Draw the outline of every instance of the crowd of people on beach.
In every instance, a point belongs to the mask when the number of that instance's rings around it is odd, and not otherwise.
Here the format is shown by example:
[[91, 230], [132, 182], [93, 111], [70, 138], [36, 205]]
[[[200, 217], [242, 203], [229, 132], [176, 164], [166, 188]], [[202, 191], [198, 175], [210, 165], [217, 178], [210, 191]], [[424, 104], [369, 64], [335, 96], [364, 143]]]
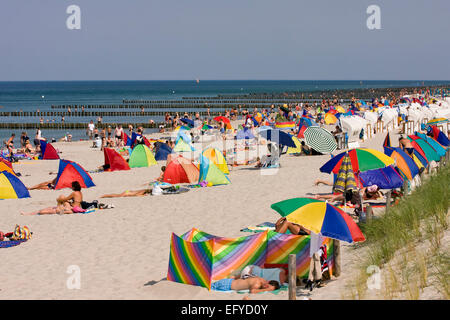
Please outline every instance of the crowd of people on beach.
[[[307, 103], [286, 104], [279, 106], [272, 105], [268, 108], [256, 108], [250, 110], [240, 105], [230, 110], [226, 110], [217, 118], [224, 118], [230, 121], [240, 121], [240, 128], [249, 130], [256, 133], [257, 129], [264, 126], [273, 127], [276, 123], [297, 122], [302, 118], [308, 118], [320, 125], [325, 125], [325, 113], [342, 105], [342, 101], [337, 98], [311, 104]], [[213, 283], [212, 289], [223, 291], [248, 289], [252, 293], [277, 290], [287, 281], [287, 271], [282, 268], [261, 268], [257, 266], [249, 265], [239, 274], [232, 278], [223, 279]], [[21, 214], [29, 215], [68, 214], [84, 212], [88, 208], [109, 208], [113, 206], [100, 203], [96, 200], [92, 202], [86, 202], [83, 198], [82, 187], [78, 181], [73, 181], [71, 186], [72, 192], [66, 196], [61, 195], [56, 200], [56, 206], [48, 207], [43, 209]], [[168, 128], [173, 128], [186, 125], [186, 121], [193, 122], [193, 128], [200, 128], [197, 134], [203, 135], [209, 130], [215, 130], [222, 139], [227, 140], [227, 133], [236, 134], [237, 129], [229, 129], [228, 123], [223, 120], [215, 120], [209, 116], [209, 108], [207, 116], [201, 117], [199, 111], [192, 114], [184, 113], [182, 117], [177, 112], [173, 116], [168, 112], [165, 116], [166, 127], [160, 127], [160, 133], [164, 132]], [[375, 200], [382, 199], [384, 195], [376, 184], [356, 190], [346, 190], [342, 192], [333, 192], [329, 194], [319, 194], [313, 195], [314, 199], [322, 200], [341, 205], [347, 205], [355, 208], [355, 212], [361, 211], [362, 201], [367, 200]], [[99, 128], [92, 119], [87, 126], [86, 133], [89, 139], [93, 141], [92, 147], [101, 149], [108, 148], [120, 149], [126, 147], [125, 130], [120, 124], [113, 129], [110, 125]], [[279, 165], [281, 155], [285, 154], [282, 146], [271, 140], [267, 145], [267, 154], [244, 163], [246, 166], [251, 164], [258, 168], [263, 168], [269, 165]], [[38, 127], [34, 139], [34, 148], [25, 130], [20, 137], [20, 146], [15, 153], [22, 153], [31, 158], [40, 153], [40, 141], [44, 140], [41, 131]], [[275, 222], [274, 231], [281, 233], [289, 232], [294, 235], [310, 235], [311, 231], [300, 225], [293, 223], [282, 217]], [[105, 194], [99, 198], [137, 197], [151, 195], [154, 191], [154, 185], [140, 190], [127, 190], [117, 193]], [[391, 95], [388, 91], [386, 96], [375, 98], [365, 107], [369, 110], [377, 109], [380, 104], [392, 106], [399, 102], [400, 97]], [[27, 188], [31, 190], [55, 190], [56, 178]], [[409, 139], [401, 136], [399, 140], [399, 147], [412, 156], [414, 148]], [[9, 139], [4, 142], [10, 160], [14, 160], [14, 145], [15, 133]], [[311, 156], [321, 154], [301, 141], [301, 148], [300, 155]], [[139, 137], [144, 137], [144, 127], [135, 128], [130, 123], [127, 136], [132, 136], [133, 132]], [[357, 114], [361, 111], [357, 101], [354, 97], [345, 110], [347, 112], [352, 111]], [[344, 133], [341, 125], [336, 125], [332, 134], [336, 137]], [[154, 182], [163, 182], [166, 167], [162, 165], [160, 177], [154, 178]], [[334, 182], [317, 179], [315, 185], [323, 184], [333, 186]], [[165, 142], [172, 150], [175, 146], [175, 141], [167, 138]], [[298, 128], [287, 130], [292, 136], [296, 136]], [[71, 136], [67, 135], [61, 141], [71, 141]], [[136, 144], [144, 144], [143, 139], [137, 139]], [[196, 141], [194, 133], [190, 132], [192, 141]], [[150, 145], [151, 150], [156, 149], [156, 143]], [[101, 125], [102, 119], [98, 118], [96, 123]], [[450, 139], [450, 131], [445, 132]], [[109, 169], [103, 165], [102, 170]], [[244, 147], [248, 149], [248, 142]]]

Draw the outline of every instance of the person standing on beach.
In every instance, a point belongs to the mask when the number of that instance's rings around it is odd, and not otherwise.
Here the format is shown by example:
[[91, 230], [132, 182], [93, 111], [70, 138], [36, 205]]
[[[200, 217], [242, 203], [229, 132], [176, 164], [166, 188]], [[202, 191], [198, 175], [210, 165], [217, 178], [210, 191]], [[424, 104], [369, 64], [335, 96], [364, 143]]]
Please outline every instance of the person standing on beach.
[[87, 131], [89, 138], [89, 140], [92, 140], [93, 136], [93, 131], [94, 133], [95, 126], [92, 120], [91, 120], [89, 124], [88, 125]]
[[122, 138], [123, 130], [122, 126], [121, 125], [117, 125], [115, 129], [115, 143], [117, 147], [121, 147], [123, 142]]

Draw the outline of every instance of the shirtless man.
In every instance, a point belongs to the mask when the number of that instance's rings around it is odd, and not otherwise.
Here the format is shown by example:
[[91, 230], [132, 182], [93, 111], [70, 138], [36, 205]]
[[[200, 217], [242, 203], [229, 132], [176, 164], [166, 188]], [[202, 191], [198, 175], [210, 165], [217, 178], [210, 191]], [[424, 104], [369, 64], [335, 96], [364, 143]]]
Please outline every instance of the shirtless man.
[[249, 277], [261, 277], [267, 281], [271, 281], [273, 280], [278, 282], [281, 284], [288, 282], [288, 275], [286, 270], [282, 268], [262, 268], [258, 266], [254, 265], [249, 265], [241, 271], [240, 278], [245, 279]]
[[57, 199], [57, 207], [51, 207], [28, 213], [21, 212], [22, 215], [34, 215], [55, 214], [71, 214], [77, 212], [85, 212], [81, 207], [81, 203], [83, 200], [83, 196], [81, 192], [81, 184], [77, 181], [72, 181], [72, 188], [73, 192], [67, 197], [61, 195]]
[[257, 293], [267, 291], [272, 291], [276, 290], [280, 288], [279, 282], [272, 280], [273, 281], [268, 281], [262, 278], [258, 277], [251, 277], [246, 279], [235, 279], [229, 278], [220, 280], [215, 282], [211, 285], [211, 289], [219, 291], [223, 291], [236, 290], [236, 291], [243, 290], [250, 290], [250, 293]]
[[413, 151], [414, 151], [413, 145], [412, 145], [410, 140], [401, 136], [399, 138], [399, 146], [402, 150], [406, 151], [411, 157], [413, 155]]

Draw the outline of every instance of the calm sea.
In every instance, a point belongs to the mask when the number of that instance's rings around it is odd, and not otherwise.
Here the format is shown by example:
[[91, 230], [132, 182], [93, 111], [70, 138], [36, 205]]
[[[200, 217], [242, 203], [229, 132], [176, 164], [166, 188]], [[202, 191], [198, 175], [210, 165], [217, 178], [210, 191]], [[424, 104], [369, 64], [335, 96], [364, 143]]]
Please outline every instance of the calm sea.
[[[289, 91], [305, 91], [362, 88], [404, 87], [411, 86], [450, 84], [450, 82], [440, 81], [306, 81], [205, 81], [191, 81], [76, 81], [66, 82], [62, 81], [40, 82], [0, 82], [0, 111], [34, 111], [38, 109], [42, 111], [51, 111], [51, 105], [66, 104], [70, 105], [93, 104], [121, 104], [124, 99], [149, 100], [178, 100], [184, 97], [197, 97], [214, 96], [221, 94], [273, 93]], [[39, 118], [0, 117], [0, 122], [39, 122]], [[66, 131], [44, 130], [43, 135], [48, 138], [61, 138]], [[78, 117], [66, 117], [65, 122], [87, 122], [93, 119]], [[75, 139], [86, 138], [84, 129], [71, 132]], [[1, 141], [10, 136], [12, 130], [0, 130], [0, 137]], [[103, 122], [116, 122], [121, 119], [111, 117], [103, 117]], [[148, 122], [149, 118], [141, 118], [131, 119], [137, 121]], [[51, 121], [60, 122], [62, 119], [47, 119]], [[156, 117], [152, 118], [156, 122], [162, 119]], [[16, 135], [20, 136], [20, 130], [16, 130]], [[29, 132], [30, 137], [34, 134]]]

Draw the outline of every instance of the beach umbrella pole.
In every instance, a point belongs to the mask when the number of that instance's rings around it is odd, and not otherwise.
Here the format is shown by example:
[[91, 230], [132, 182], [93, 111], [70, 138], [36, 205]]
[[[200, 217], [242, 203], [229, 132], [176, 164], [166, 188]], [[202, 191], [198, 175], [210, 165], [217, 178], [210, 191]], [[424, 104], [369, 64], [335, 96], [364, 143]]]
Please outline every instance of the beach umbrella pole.
[[297, 277], [296, 272], [296, 255], [294, 254], [289, 254], [288, 261], [288, 268], [289, 276], [288, 274], [289, 285], [288, 292], [289, 300], [296, 300], [296, 281]]

